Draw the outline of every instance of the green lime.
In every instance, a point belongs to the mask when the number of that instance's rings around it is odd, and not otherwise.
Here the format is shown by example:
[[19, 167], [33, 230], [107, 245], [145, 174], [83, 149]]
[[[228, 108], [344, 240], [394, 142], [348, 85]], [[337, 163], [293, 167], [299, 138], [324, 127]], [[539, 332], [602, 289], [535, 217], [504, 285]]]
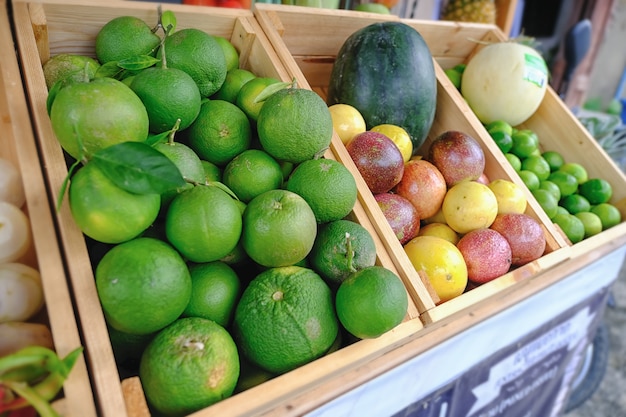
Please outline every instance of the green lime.
[[310, 269], [298, 266], [288, 266], [268, 269], [255, 277], [246, 287], [236, 308], [233, 324], [233, 333], [242, 354], [254, 364], [266, 370], [277, 373], [284, 373], [318, 358], [326, 353], [337, 337], [339, 326], [335, 311], [332, 291], [320, 276]]
[[545, 181], [540, 181], [539, 189], [547, 190], [548, 191], [552, 194], [553, 194], [558, 202], [561, 198], [561, 193], [560, 189], [557, 184], [549, 180], [543, 180]]
[[351, 275], [341, 283], [337, 291], [335, 302], [337, 315], [344, 328], [353, 335], [361, 339], [376, 338], [400, 324], [406, 315], [408, 304], [407, 292], [400, 278], [389, 270], [381, 266], [376, 265], [361, 270]]
[[531, 155], [522, 161], [521, 169], [531, 171], [535, 173], [540, 181], [547, 180], [551, 172], [550, 167], [547, 161], [541, 156]]
[[512, 137], [507, 133], [499, 130], [497, 131], [490, 132], [490, 135], [498, 147], [503, 153], [507, 153], [512, 149], [513, 143]]
[[594, 205], [604, 203], [608, 203], [612, 196], [613, 192], [611, 184], [607, 181], [603, 179], [599, 178], [593, 178], [579, 185], [579, 193], [588, 199], [591, 204]]
[[509, 162], [516, 172], [519, 172], [521, 169], [521, 161], [519, 157], [509, 152], [505, 153], [505, 157], [507, 160]]
[[546, 214], [549, 218], [553, 218], [557, 213], [558, 201], [555, 197], [550, 191], [544, 189], [538, 188], [540, 189], [533, 190], [532, 193], [535, 198]]
[[501, 132], [506, 134], [511, 137], [513, 133], [513, 127], [507, 122], [503, 120], [496, 120], [487, 124], [485, 127], [488, 132], [493, 135], [494, 132]]
[[590, 211], [600, 217], [602, 224], [603, 230], [605, 230], [616, 225], [620, 223], [622, 219], [621, 213], [617, 207], [609, 203], [601, 203], [591, 207]]
[[357, 187], [355, 179], [349, 169], [338, 161], [322, 158], [306, 160], [297, 166], [288, 179], [286, 189], [296, 193], [303, 197], [311, 207], [319, 224], [344, 218], [351, 212], [357, 200]]
[[558, 225], [570, 241], [570, 242], [574, 244], [579, 242], [584, 239], [585, 234], [585, 230], [584, 226], [583, 221], [574, 215], [569, 213], [559, 213], [551, 220]]
[[590, 211], [591, 206], [588, 200], [580, 194], [575, 193], [573, 194], [567, 195], [560, 200], [559, 204], [567, 210], [570, 214], [574, 214], [582, 212]]
[[455, 87], [455, 88], [460, 89], [461, 85], [462, 73], [453, 68], [451, 68], [444, 71], [452, 83]]
[[559, 205], [557, 208], [557, 215], [560, 214], [571, 214], [565, 208]]
[[590, 212], [581, 212], [574, 215], [582, 221], [585, 229], [585, 238], [590, 237], [599, 233], [603, 230], [601, 218], [597, 214]]
[[523, 182], [530, 191], [535, 190], [539, 188], [540, 182], [539, 177], [534, 172], [527, 170], [522, 169], [518, 173]]
[[578, 188], [578, 183], [575, 177], [567, 172], [561, 171], [552, 172], [548, 178], [548, 180], [554, 183], [559, 187], [561, 194], [561, 198], [576, 192]]
[[320, 225], [314, 245], [308, 257], [311, 267], [329, 283], [336, 284], [340, 283], [353, 273], [364, 268], [375, 265], [376, 259], [376, 248], [374, 240], [368, 230], [363, 226], [353, 221], [345, 219], [340, 219]]
[[510, 152], [523, 159], [529, 156], [538, 149], [539, 142], [536, 134], [529, 130], [525, 129], [523, 130], [519, 130], [512, 134], [513, 145]]
[[564, 159], [561, 154], [555, 151], [546, 151], [542, 153], [543, 158], [547, 161], [550, 167], [551, 172], [557, 171], [564, 163]]
[[193, 264], [189, 267], [192, 283], [192, 289], [190, 301], [184, 311], [182, 316], [193, 317], [201, 317], [212, 320], [224, 327], [229, 326], [242, 290], [240, 279], [232, 267], [221, 261], [208, 262], [210, 263]]
[[159, 330], [170, 324], [180, 316], [189, 302], [192, 286], [189, 270], [184, 261], [176, 250], [168, 244], [158, 239], [140, 237], [114, 246], [102, 257], [95, 270], [96, 285], [99, 298], [108, 324], [121, 332], [135, 334], [148, 334]]
[[240, 365], [237, 347], [228, 331], [213, 321], [198, 317], [190, 317], [179, 319], [158, 333], [146, 348], [141, 358], [139, 369], [139, 377], [148, 403], [159, 415], [176, 416], [187, 415], [216, 403], [232, 395], [239, 377]]
[[580, 185], [588, 180], [588, 174], [586, 169], [581, 164], [572, 162], [565, 162], [559, 169], [559, 171], [567, 172], [576, 178], [578, 184]]

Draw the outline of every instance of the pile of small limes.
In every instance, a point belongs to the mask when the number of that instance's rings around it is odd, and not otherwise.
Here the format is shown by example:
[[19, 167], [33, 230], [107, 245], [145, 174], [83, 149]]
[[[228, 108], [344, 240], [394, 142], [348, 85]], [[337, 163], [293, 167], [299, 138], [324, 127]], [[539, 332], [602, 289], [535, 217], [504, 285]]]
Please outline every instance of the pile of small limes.
[[408, 296], [401, 279], [391, 271], [377, 264], [376, 244], [368, 229], [349, 218], [357, 199], [357, 183], [348, 168], [326, 155], [333, 136], [333, 119], [323, 99], [313, 91], [239, 67], [239, 52], [229, 40], [192, 28], [176, 29], [176, 15], [163, 11], [155, 31], [138, 17], [122, 16], [103, 25], [95, 40], [96, 59], [68, 54], [52, 57], [43, 67], [50, 90], [48, 103], [53, 129], [71, 164], [68, 176], [68, 200], [74, 220], [87, 239], [95, 271], [96, 285], [118, 364], [138, 371], [150, 407], [162, 414], [188, 414], [274, 376], [306, 364], [358, 338], [375, 338], [403, 322], [408, 306]]
[[542, 150], [538, 134], [528, 129], [517, 129], [502, 121], [495, 121], [485, 126], [487, 131], [550, 219], [559, 226], [570, 241], [576, 243], [620, 223], [622, 218], [619, 209], [610, 203], [613, 192], [611, 184], [603, 178], [590, 178], [583, 164], [565, 160], [559, 152], [552, 150]]

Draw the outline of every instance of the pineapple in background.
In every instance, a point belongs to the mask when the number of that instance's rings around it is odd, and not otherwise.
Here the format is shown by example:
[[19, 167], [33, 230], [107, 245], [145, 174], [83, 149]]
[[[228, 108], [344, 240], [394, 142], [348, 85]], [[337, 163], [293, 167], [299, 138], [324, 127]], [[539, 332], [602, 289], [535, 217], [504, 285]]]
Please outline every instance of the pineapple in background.
[[469, 22], [495, 24], [496, 22], [496, 6], [494, 0], [448, 0], [442, 12], [441, 16], [441, 20]]

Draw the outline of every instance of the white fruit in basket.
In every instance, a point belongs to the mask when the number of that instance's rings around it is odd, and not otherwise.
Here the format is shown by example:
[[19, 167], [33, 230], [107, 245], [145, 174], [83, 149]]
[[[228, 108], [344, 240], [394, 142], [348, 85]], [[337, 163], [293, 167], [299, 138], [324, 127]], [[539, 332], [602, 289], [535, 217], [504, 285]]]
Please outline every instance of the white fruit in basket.
[[0, 263], [12, 262], [18, 260], [27, 253], [32, 242], [32, 239], [29, 220], [25, 213], [19, 208], [11, 203], [0, 201]]
[[514, 126], [521, 124], [533, 115], [543, 100], [548, 84], [548, 70], [544, 59], [536, 50], [528, 46], [513, 42], [502, 42], [487, 45], [480, 50], [470, 59], [463, 73], [461, 87], [462, 94], [480, 121], [486, 124], [496, 120], [503, 120]]
[[46, 325], [41, 323], [21, 322], [9, 322], [5, 323], [0, 323], [0, 357], [16, 352], [21, 349], [28, 346], [40, 346], [52, 349], [54, 348], [53, 340], [50, 328]]
[[6, 159], [0, 157], [0, 201], [3, 201], [11, 203], [20, 208], [24, 205], [25, 199], [25, 195], [21, 175], [13, 163]]
[[15, 321], [26, 321], [36, 314], [43, 307], [44, 303], [43, 289], [39, 271], [34, 268], [24, 264], [18, 263], [6, 263], [0, 265], [0, 323]]

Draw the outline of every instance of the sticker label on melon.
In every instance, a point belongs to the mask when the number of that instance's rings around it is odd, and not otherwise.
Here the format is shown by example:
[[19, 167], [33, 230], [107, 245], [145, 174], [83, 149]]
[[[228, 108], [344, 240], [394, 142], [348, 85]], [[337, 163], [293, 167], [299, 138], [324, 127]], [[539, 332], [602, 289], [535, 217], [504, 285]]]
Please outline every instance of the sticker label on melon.
[[540, 88], [542, 88], [546, 85], [547, 79], [547, 68], [543, 59], [534, 55], [526, 53], [525, 56], [525, 66], [524, 70], [523, 79], [536, 85]]

